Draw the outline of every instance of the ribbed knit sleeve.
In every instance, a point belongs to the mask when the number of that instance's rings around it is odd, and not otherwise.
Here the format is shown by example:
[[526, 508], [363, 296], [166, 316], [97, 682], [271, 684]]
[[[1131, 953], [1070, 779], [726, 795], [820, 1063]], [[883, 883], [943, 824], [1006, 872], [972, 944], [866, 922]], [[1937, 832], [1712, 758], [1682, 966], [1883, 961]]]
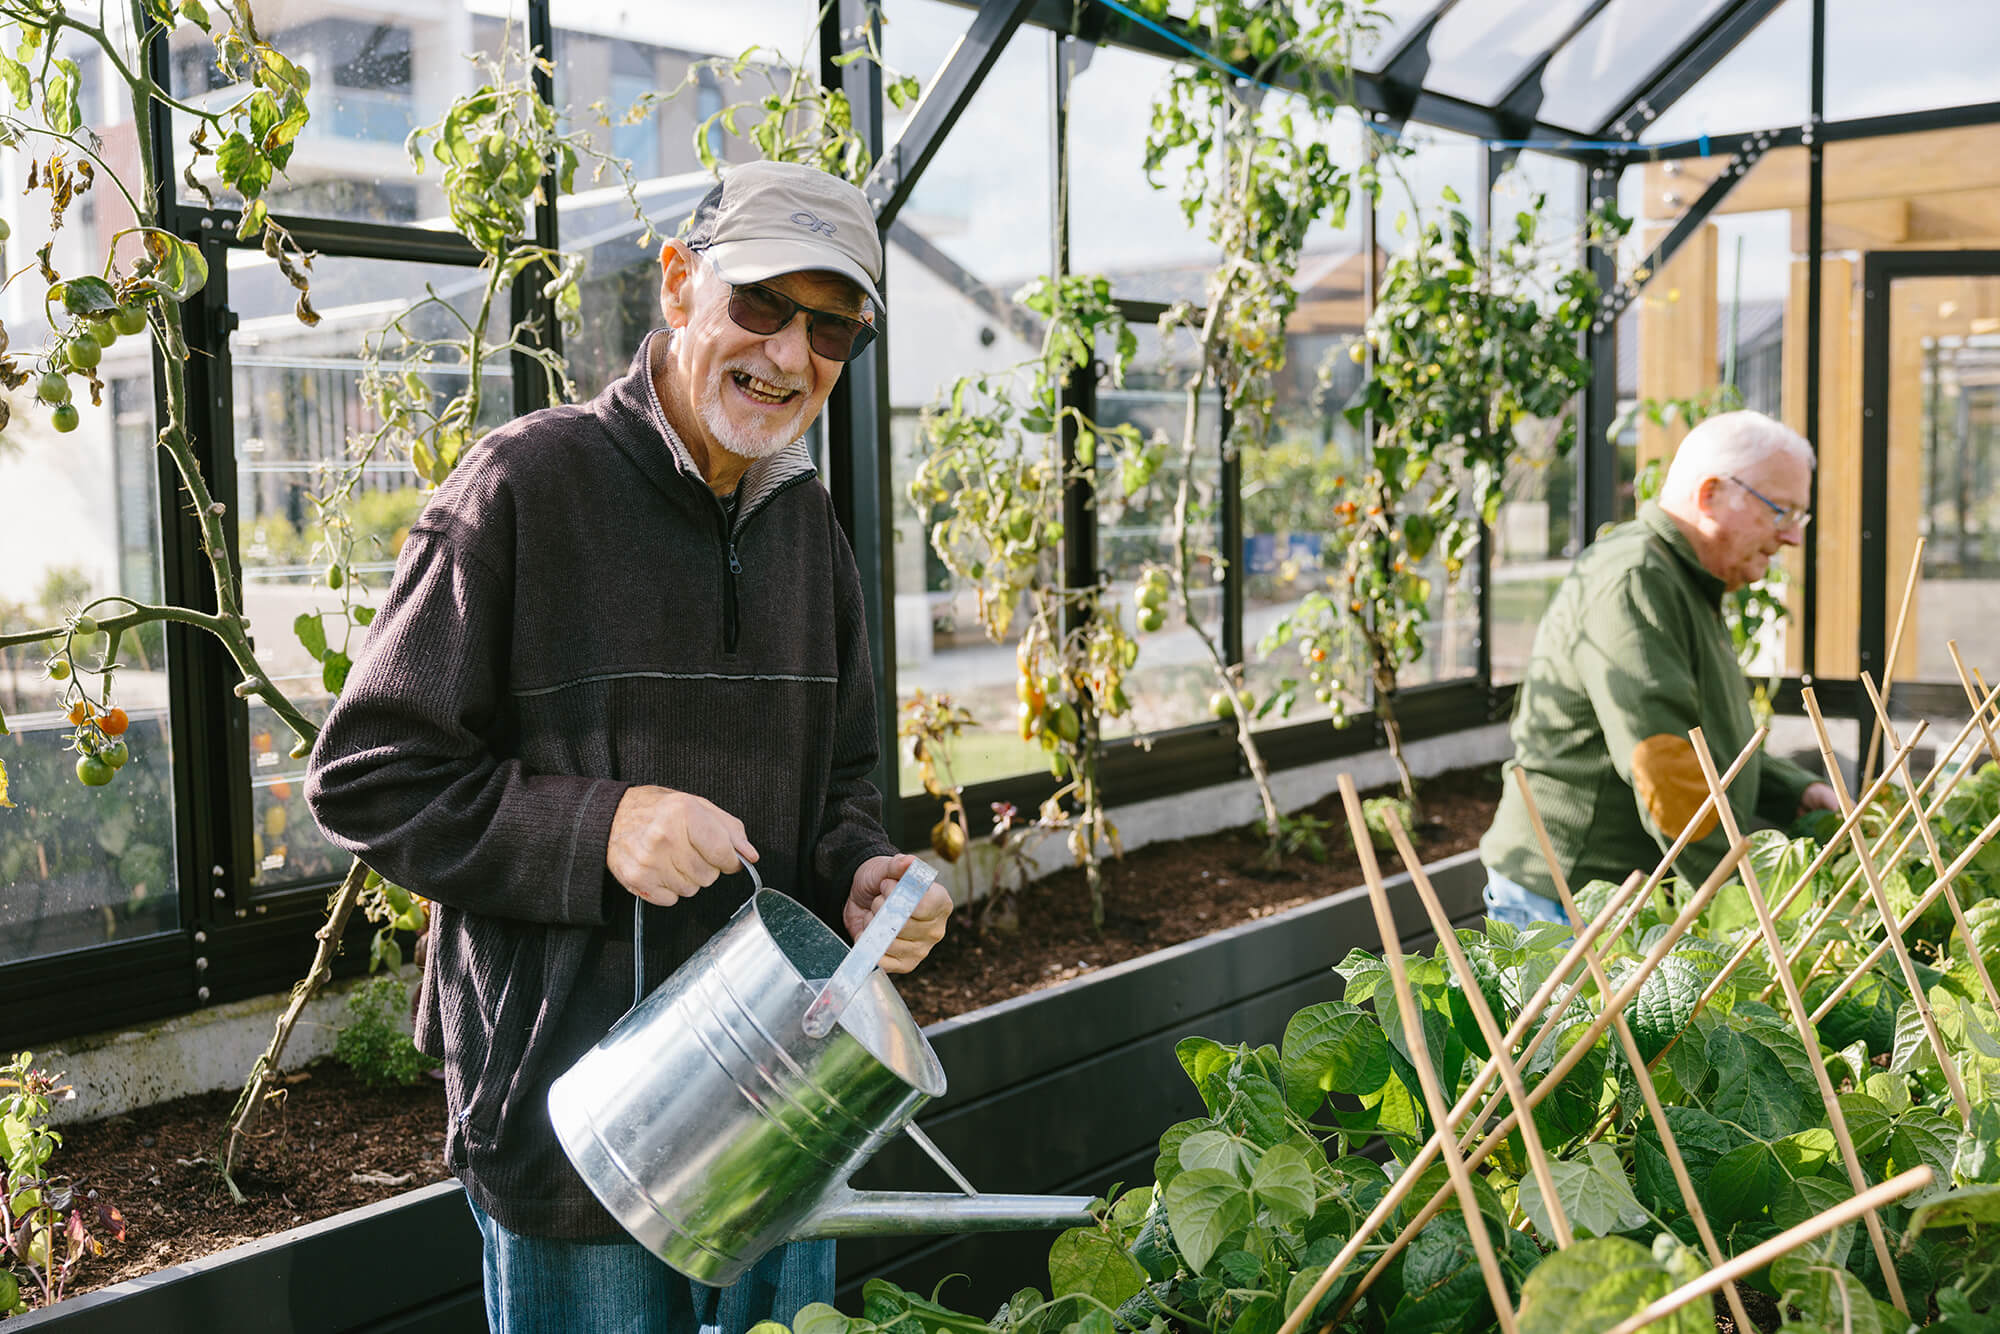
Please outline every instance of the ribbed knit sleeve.
[[612, 817], [628, 784], [607, 779], [524, 773], [518, 761], [495, 753], [505, 703], [511, 593], [503, 578], [439, 533], [420, 529], [410, 535], [363, 652], [313, 749], [306, 785], [306, 798], [327, 837], [391, 881], [458, 909], [533, 922], [593, 926], [604, 921], [605, 856]]
[[836, 575], [839, 660], [832, 776], [812, 859], [813, 873], [832, 897], [834, 920], [838, 920], [838, 905], [848, 893], [855, 873], [868, 858], [896, 852], [881, 825], [883, 796], [869, 778], [879, 758], [873, 670], [868, 649], [864, 604], [855, 560], [838, 527], [833, 528], [830, 554]]

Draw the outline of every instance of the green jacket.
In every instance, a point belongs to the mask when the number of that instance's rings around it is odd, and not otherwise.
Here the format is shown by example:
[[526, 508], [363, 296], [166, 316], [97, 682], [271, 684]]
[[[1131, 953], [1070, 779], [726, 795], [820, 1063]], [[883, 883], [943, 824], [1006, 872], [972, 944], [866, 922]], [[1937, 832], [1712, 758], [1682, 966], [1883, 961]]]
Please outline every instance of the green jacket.
[[[1685, 535], [1655, 503], [1647, 502], [1634, 520], [1612, 530], [1578, 557], [1539, 624], [1528, 669], [1517, 696], [1510, 732], [1515, 748], [1494, 822], [1480, 844], [1483, 862], [1533, 892], [1556, 896], [1512, 769], [1524, 770], [1564, 874], [1573, 890], [1594, 879], [1622, 881], [1634, 868], [1648, 873], [1689, 822], [1708, 792], [1687, 734], [1699, 725], [1718, 770], [1725, 771], [1754, 732], [1747, 686], [1720, 611], [1724, 584], [1701, 565]], [[1795, 764], [1760, 752], [1749, 759], [1728, 792], [1743, 830], [1789, 824], [1812, 775]], [[1726, 841], [1710, 814], [1674, 867], [1683, 878], [1704, 879], [1726, 850]]]

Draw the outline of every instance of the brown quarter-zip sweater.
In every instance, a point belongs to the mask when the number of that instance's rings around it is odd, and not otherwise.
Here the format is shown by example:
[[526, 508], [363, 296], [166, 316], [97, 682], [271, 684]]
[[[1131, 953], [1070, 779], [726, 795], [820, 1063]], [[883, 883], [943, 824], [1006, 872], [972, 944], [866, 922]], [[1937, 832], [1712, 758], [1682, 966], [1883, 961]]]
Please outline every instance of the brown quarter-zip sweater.
[[[1480, 843], [1483, 862], [1533, 892], [1552, 898], [1556, 893], [1511, 770], [1524, 769], [1565, 876], [1574, 889], [1595, 878], [1620, 882], [1634, 869], [1647, 873], [1688, 824], [1708, 792], [1687, 735], [1699, 725], [1719, 769], [1726, 769], [1754, 732], [1748, 688], [1720, 610], [1724, 583], [1704, 568], [1685, 534], [1657, 504], [1647, 501], [1634, 519], [1603, 536], [1578, 557], [1537, 629], [1529, 667], [1518, 693], [1510, 733], [1516, 751], [1493, 824]], [[1760, 752], [1748, 760], [1727, 794], [1745, 830], [1789, 823], [1812, 776], [1795, 764]], [[1727, 849], [1711, 813], [1676, 862], [1680, 876], [1704, 879]]]
[[[755, 463], [741, 481], [733, 524], [668, 426], [649, 372], [656, 331], [623, 376], [590, 403], [535, 412], [493, 432], [468, 453], [413, 526], [363, 652], [314, 747], [306, 795], [329, 839], [436, 905], [417, 1021], [417, 1045], [443, 1060], [451, 1116], [445, 1158], [480, 1206], [514, 1232], [576, 1238], [617, 1231], [563, 1157], [545, 1111], [547, 1087], [619, 1019], [633, 995], [632, 898], [606, 871], [611, 818], [628, 786], [653, 783], [702, 796], [744, 821], [764, 884], [797, 896], [832, 926], [861, 862], [894, 851], [880, 828], [872, 680], [857, 567], [802, 442]], [[673, 907], [647, 909], [645, 976], [661, 982], [748, 898], [748, 877], [733, 873]]]

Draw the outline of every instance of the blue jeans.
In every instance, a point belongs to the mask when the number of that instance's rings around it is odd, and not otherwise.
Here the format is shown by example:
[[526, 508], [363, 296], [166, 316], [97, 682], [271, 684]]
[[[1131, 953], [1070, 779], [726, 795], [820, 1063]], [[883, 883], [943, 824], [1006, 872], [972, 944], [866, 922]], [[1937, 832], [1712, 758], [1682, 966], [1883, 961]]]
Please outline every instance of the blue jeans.
[[731, 1287], [719, 1289], [686, 1279], [628, 1238], [580, 1241], [524, 1236], [506, 1229], [467, 1199], [484, 1240], [484, 1297], [492, 1334], [742, 1334], [760, 1321], [770, 1319], [791, 1324], [798, 1309], [815, 1302], [832, 1302], [835, 1284], [835, 1247], [832, 1241], [795, 1242], [771, 1251]]
[[1560, 901], [1532, 892], [1494, 869], [1488, 868], [1489, 879], [1483, 895], [1489, 919], [1501, 921], [1523, 928], [1545, 921], [1569, 923]]

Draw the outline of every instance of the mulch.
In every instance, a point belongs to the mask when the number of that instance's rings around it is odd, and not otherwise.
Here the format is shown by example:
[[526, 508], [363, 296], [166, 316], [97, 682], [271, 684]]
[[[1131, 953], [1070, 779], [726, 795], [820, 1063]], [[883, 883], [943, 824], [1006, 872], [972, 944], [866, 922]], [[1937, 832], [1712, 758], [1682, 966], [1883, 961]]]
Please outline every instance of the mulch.
[[[128, 1238], [81, 1268], [72, 1295], [208, 1254], [448, 1178], [442, 1158], [446, 1114], [441, 1083], [429, 1078], [410, 1088], [372, 1089], [330, 1060], [293, 1074], [280, 1112], [267, 1115], [236, 1176], [247, 1202], [233, 1203], [212, 1164], [218, 1134], [235, 1101], [231, 1091], [194, 1096], [67, 1128], [55, 1163], [79, 1191], [95, 1190], [124, 1212]], [[982, 935], [962, 909], [945, 940], [918, 972], [898, 981], [917, 1021], [928, 1024], [1233, 925], [1266, 917], [1360, 883], [1360, 873], [1335, 796], [1309, 812], [1329, 823], [1324, 864], [1294, 856], [1274, 871], [1258, 866], [1261, 844], [1247, 829], [1148, 845], [1105, 867], [1105, 930], [1093, 932], [1083, 873], [1066, 869], [1028, 887], [1017, 896], [1018, 927]], [[1422, 785], [1426, 822], [1417, 830], [1419, 851], [1428, 862], [1473, 847], [1490, 822], [1500, 789], [1496, 768], [1446, 774]]]

